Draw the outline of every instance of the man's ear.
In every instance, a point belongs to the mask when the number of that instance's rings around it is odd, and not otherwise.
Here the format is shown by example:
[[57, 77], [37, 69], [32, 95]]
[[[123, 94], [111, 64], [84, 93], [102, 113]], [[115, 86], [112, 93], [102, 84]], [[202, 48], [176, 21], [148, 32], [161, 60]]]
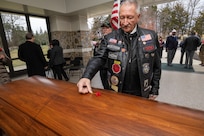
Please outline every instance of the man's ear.
[[136, 15], [139, 17], [137, 18], [140, 18], [140, 14]]

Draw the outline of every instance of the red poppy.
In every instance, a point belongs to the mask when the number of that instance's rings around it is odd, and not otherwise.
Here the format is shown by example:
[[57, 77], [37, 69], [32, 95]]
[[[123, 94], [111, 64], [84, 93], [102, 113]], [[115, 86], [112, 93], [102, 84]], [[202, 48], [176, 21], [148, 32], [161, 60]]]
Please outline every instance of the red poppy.
[[95, 95], [97, 96], [101, 96], [101, 93], [100, 92], [96, 92]]
[[121, 68], [119, 64], [113, 64], [112, 67], [113, 72], [115, 73], [119, 73], [121, 70]]

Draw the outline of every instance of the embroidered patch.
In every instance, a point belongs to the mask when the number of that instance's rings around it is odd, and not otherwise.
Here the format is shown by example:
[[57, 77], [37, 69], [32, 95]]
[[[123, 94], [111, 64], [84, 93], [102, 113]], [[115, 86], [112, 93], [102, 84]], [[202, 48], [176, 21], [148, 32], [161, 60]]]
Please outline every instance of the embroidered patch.
[[118, 52], [109, 52], [108, 54], [108, 58], [116, 60], [118, 55]]
[[110, 80], [112, 85], [116, 85], [114, 86], [118, 85], [119, 81], [118, 77], [113, 75], [113, 77], [112, 75]]
[[112, 85], [111, 84], [111, 88], [115, 91], [118, 92], [118, 86]]
[[149, 53], [146, 53], [145, 56], [145, 58], [149, 58]]
[[118, 45], [122, 45], [122, 41], [118, 41]]
[[118, 64], [113, 64], [112, 67], [113, 74], [114, 73], [118, 74], [121, 70], [121, 66]]
[[149, 34], [145, 34], [147, 35], [142, 35], [141, 38], [142, 41], [144, 42], [152, 39], [151, 35]]
[[148, 79], [144, 80], [144, 88], [147, 88], [148, 86]]
[[121, 51], [121, 48], [120, 47], [116, 45], [109, 44], [107, 45], [107, 49], [108, 49], [112, 51]]
[[150, 68], [149, 63], [145, 63], [141, 66], [143, 66], [143, 73], [145, 74], [149, 73]]
[[145, 52], [149, 52], [154, 50], [155, 48], [155, 46], [153, 45], [147, 45], [149, 46], [144, 46], [143, 48]]
[[144, 91], [147, 91], [151, 89], [151, 85], [149, 85], [149, 80], [147, 79], [145, 80], [144, 81]]
[[115, 44], [117, 43], [117, 40], [112, 38], [111, 39], [110, 37], [109, 42]]
[[154, 57], [155, 55], [155, 53], [151, 53], [151, 56]]

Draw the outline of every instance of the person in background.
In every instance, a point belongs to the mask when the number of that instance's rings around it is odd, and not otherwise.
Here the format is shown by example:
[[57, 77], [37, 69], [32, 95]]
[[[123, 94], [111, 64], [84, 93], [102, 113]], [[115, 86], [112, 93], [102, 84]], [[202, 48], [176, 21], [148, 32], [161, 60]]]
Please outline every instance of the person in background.
[[160, 51], [160, 56], [162, 59], [163, 51], [165, 43], [160, 35], [159, 39], [159, 43]]
[[112, 28], [110, 22], [106, 21], [103, 23], [102, 22], [101, 29], [102, 36], [103, 37], [99, 38], [99, 41], [95, 43], [94, 44], [94, 57], [97, 53], [98, 48], [99, 50], [100, 44], [99, 46], [100, 41], [104, 38], [104, 36], [112, 32]]
[[29, 77], [31, 76], [38, 75], [43, 76], [47, 76], [45, 75], [45, 71], [47, 68], [48, 64], [43, 54], [43, 53], [42, 49], [40, 45], [35, 43], [34, 40], [35, 40], [34, 35], [30, 32], [28, 32], [25, 37], [26, 38], [26, 42], [20, 45], [18, 51], [18, 55], [19, 59], [25, 62], [27, 67], [27, 72]]
[[201, 64], [199, 65], [204, 66], [204, 40], [202, 40], [201, 46], [199, 52], [199, 56], [201, 63]]
[[49, 59], [48, 68], [47, 70], [50, 70], [51, 69], [53, 73], [54, 79], [58, 78], [56, 77], [56, 73], [52, 67], [51, 68], [50, 62], [51, 52], [53, 47], [54, 46], [50, 44], [49, 47], [48, 51], [47, 52], [47, 58]]
[[179, 45], [181, 50], [180, 64], [183, 64], [183, 57], [185, 52], [184, 45], [184, 40], [182, 40]]
[[107, 21], [105, 22], [101, 25], [102, 31], [103, 38], [102, 36], [103, 39], [104, 37], [104, 36], [112, 32], [112, 28], [110, 22]]
[[193, 58], [194, 54], [197, 49], [197, 47], [199, 47], [201, 43], [200, 38], [194, 34], [197, 34], [193, 31], [192, 31], [190, 36], [186, 38], [183, 45], [186, 53], [185, 67], [184, 68], [192, 69], [193, 68], [192, 66], [193, 62]]
[[109, 79], [109, 85], [112, 90], [118, 92], [129, 94], [151, 99], [155, 99], [159, 93], [159, 85], [161, 74], [161, 68], [160, 53], [158, 48], [159, 44], [157, 35], [154, 31], [146, 29], [141, 28], [138, 23], [140, 16], [140, 7], [139, 3], [135, 0], [126, 0], [121, 2], [120, 10], [119, 14], [120, 26], [121, 28], [112, 32], [104, 37], [100, 44], [100, 48], [95, 56], [90, 59], [84, 72], [82, 77], [77, 84], [79, 93], [83, 94], [92, 93], [91, 80], [100, 68], [108, 61], [108, 71], [110, 74]]
[[172, 66], [172, 63], [178, 46], [178, 42], [176, 34], [176, 30], [174, 29], [173, 29], [170, 36], [168, 36], [166, 42], [167, 56], [167, 66]]
[[57, 76], [59, 80], [62, 80], [62, 74], [64, 78], [67, 81], [69, 81], [69, 78], [63, 68], [66, 63], [66, 62], [63, 56], [63, 49], [60, 45], [60, 42], [58, 40], [54, 39], [55, 40], [52, 40], [50, 44], [52, 47], [51, 51], [50, 52], [50, 59], [49, 63], [50, 67], [54, 70], [53, 71]]
[[5, 66], [9, 64], [10, 62], [11, 64], [11, 60], [6, 54], [2, 48], [0, 48], [0, 85], [3, 84], [10, 82], [11, 82], [11, 79]]
[[[108, 81], [108, 75], [107, 62], [102, 68], [101, 66], [100, 72], [100, 76], [102, 83], [102, 84], [105, 90], [106, 89], [110, 89]], [[105, 36], [110, 33], [112, 32], [112, 28], [110, 23], [106, 21], [107, 22], [105, 22], [101, 25], [102, 31], [103, 38], [102, 36], [101, 41], [104, 37]], [[97, 55], [97, 51], [96, 54], [94, 55]]]

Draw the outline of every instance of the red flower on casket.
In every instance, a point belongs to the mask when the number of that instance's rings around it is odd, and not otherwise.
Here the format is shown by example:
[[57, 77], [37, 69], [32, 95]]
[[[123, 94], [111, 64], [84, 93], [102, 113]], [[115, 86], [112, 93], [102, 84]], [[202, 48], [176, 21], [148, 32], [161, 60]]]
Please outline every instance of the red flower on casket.
[[100, 92], [96, 92], [95, 95], [97, 96], [101, 96], [101, 93]]

